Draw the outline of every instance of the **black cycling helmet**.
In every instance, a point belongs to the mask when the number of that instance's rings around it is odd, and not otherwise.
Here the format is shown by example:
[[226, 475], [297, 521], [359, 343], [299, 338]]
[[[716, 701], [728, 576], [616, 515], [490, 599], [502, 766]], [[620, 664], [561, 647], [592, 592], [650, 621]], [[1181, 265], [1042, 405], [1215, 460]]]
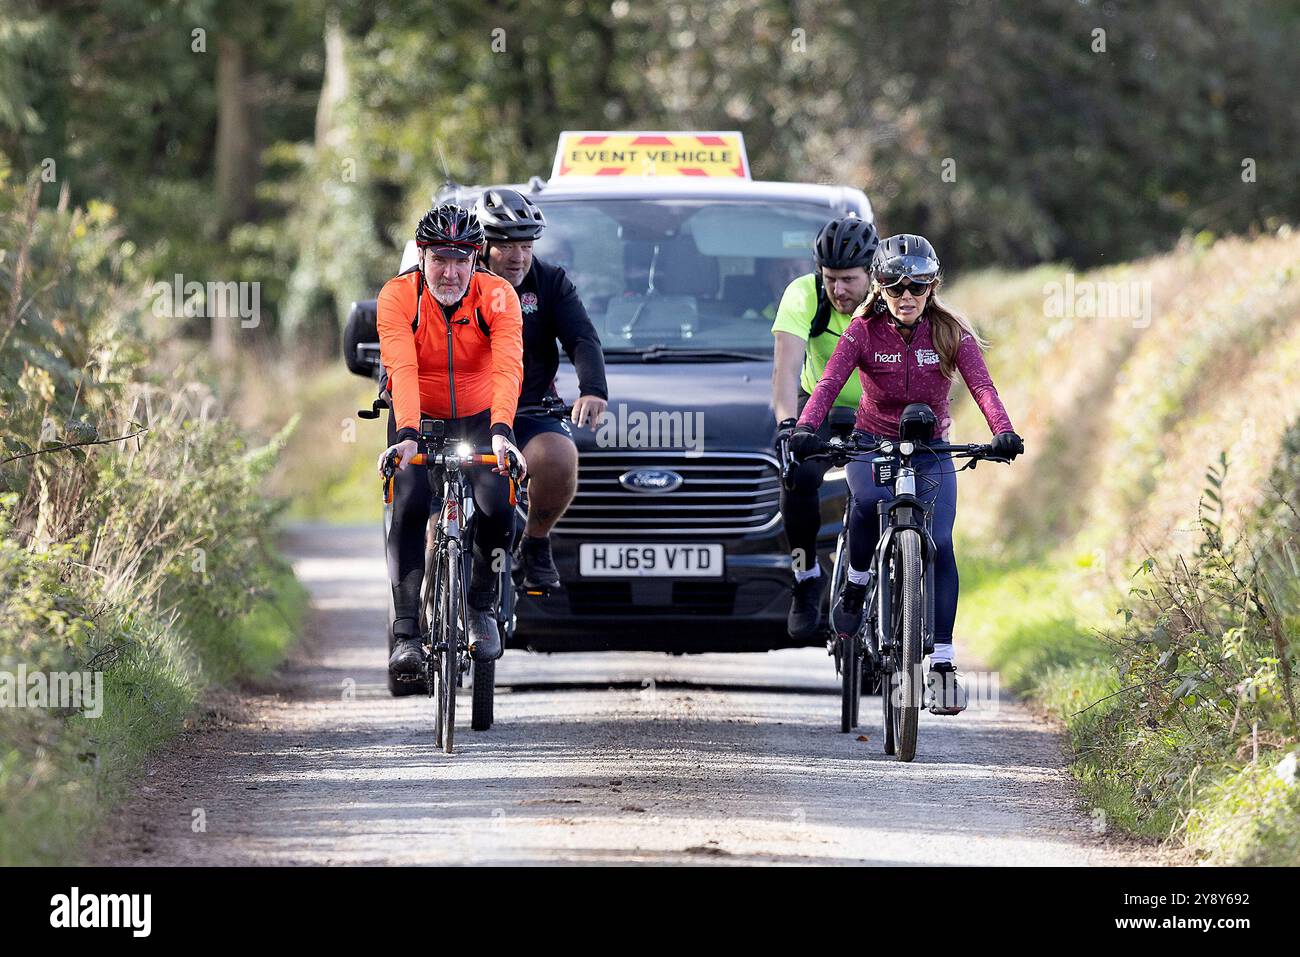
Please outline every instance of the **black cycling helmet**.
[[473, 212], [456, 204], [444, 203], [429, 210], [421, 219], [417, 226], [415, 238], [418, 247], [434, 247], [439, 254], [461, 259], [468, 258], [480, 249], [484, 241], [484, 230]]
[[913, 234], [899, 234], [887, 238], [880, 243], [871, 265], [871, 275], [883, 286], [888, 286], [904, 278], [931, 281], [937, 279], [941, 270], [941, 264], [931, 244], [924, 237]]
[[814, 245], [814, 261], [819, 268], [846, 269], [857, 267], [867, 267], [871, 262], [879, 242], [878, 234], [873, 224], [853, 216], [831, 220], [820, 230]]
[[486, 239], [491, 242], [515, 242], [535, 240], [540, 236], [546, 224], [541, 208], [513, 188], [487, 189], [476, 204], [475, 212], [482, 226]]

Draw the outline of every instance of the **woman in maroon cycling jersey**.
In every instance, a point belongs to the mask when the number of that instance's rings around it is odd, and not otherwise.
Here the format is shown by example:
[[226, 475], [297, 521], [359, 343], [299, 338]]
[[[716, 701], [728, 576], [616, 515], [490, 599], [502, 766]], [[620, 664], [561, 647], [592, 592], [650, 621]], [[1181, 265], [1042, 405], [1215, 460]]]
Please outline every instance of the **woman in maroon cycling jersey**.
[[[1015, 432], [987, 370], [981, 351], [984, 344], [969, 323], [937, 300], [941, 265], [930, 243], [918, 235], [900, 234], [882, 241], [871, 264], [873, 288], [847, 328], [799, 420], [789, 447], [799, 460], [816, 451], [820, 443], [814, 434], [850, 374], [857, 369], [862, 383], [862, 398], [857, 411], [856, 428], [867, 440], [898, 439], [899, 416], [907, 405], [920, 402], [930, 406], [936, 417], [935, 437], [947, 441], [950, 426], [949, 397], [953, 377], [960, 372], [994, 434], [994, 452], [1011, 459], [1023, 452], [1023, 442]], [[952, 632], [957, 609], [958, 577], [952, 541], [957, 495], [955, 473], [950, 456], [923, 452], [914, 457], [918, 494], [931, 505], [935, 546], [936, 616], [930, 683], [936, 691], [929, 710], [941, 714], [956, 714], [965, 708], [966, 695], [957, 683], [952, 650]], [[849, 530], [850, 564], [835, 623], [838, 631], [856, 629], [871, 579], [870, 565], [879, 535], [876, 504], [892, 495], [890, 488], [875, 486], [869, 463], [854, 461], [845, 469], [854, 501]]]

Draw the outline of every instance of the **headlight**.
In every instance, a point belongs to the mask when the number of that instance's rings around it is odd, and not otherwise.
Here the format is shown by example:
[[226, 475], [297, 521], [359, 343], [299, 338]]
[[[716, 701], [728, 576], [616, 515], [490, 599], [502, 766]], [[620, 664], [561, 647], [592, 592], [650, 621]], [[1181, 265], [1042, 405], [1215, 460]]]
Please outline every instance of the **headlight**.
[[469, 443], [461, 442], [456, 446], [456, 455], [461, 458], [466, 458], [472, 455], [473, 449]]
[[899, 446], [900, 453], [904, 456], [911, 456], [916, 448], [913, 442], [902, 442]]
[[893, 442], [886, 441], [881, 443], [880, 451], [886, 455], [892, 454], [893, 450]]

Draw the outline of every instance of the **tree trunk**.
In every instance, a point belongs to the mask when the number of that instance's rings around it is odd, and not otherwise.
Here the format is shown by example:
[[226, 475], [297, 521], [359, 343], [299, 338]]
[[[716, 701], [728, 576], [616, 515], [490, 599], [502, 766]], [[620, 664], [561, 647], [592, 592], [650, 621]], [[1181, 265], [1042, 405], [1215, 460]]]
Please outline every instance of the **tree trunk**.
[[[216, 84], [218, 101], [215, 167], [215, 179], [220, 235], [224, 239], [233, 225], [250, 219], [253, 211], [254, 189], [258, 173], [257, 149], [254, 135], [252, 110], [246, 92], [244, 49], [239, 39], [224, 33], [219, 40]], [[214, 317], [211, 321], [211, 344], [213, 358], [220, 362], [230, 359], [233, 354], [233, 318]], [[228, 277], [207, 277], [224, 280]]]
[[338, 104], [347, 96], [349, 81], [345, 52], [345, 35], [337, 19], [332, 19], [326, 24], [325, 39], [325, 71], [316, 115], [315, 134], [315, 144], [318, 151], [329, 148], [337, 148], [346, 136], [346, 130], [339, 126], [337, 114]]

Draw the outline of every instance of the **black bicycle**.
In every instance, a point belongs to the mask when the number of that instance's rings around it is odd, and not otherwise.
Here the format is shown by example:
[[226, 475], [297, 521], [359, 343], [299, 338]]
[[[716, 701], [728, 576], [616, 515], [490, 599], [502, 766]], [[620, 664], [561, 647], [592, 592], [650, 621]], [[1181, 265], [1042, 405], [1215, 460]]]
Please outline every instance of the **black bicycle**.
[[[426, 466], [433, 498], [426, 541], [425, 571], [421, 587], [419, 627], [425, 646], [424, 686], [429, 695], [436, 698], [435, 739], [447, 754], [453, 753], [457, 694], [467, 674], [472, 675], [471, 728], [484, 731], [492, 725], [496, 662], [476, 662], [469, 656], [467, 588], [470, 572], [474, 509], [472, 485], [467, 481], [466, 469], [478, 466], [496, 467], [497, 459], [490, 449], [475, 449], [466, 442], [448, 438], [444, 420], [425, 419], [420, 422], [420, 450], [408, 464]], [[391, 453], [383, 467], [385, 503], [390, 505], [398, 455]], [[512, 453], [507, 459], [510, 487], [510, 505], [515, 506], [519, 475], [519, 466]]]
[[870, 459], [875, 485], [892, 488], [892, 497], [878, 504], [880, 535], [872, 562], [873, 574], [861, 626], [852, 634], [840, 635], [837, 663], [842, 679], [841, 731], [856, 727], [862, 688], [878, 676], [882, 694], [885, 753], [907, 762], [915, 757], [919, 719], [925, 688], [921, 662], [934, 651], [935, 589], [931, 506], [917, 495], [917, 471], [913, 462], [920, 453], [970, 459], [956, 471], [973, 468], [980, 459], [1005, 463], [1010, 460], [994, 453], [991, 445], [957, 444], [931, 441], [933, 413], [927, 408], [929, 427], [924, 426], [925, 414], [910, 417], [906, 409], [900, 424], [900, 440], [869, 441], [856, 433], [848, 439], [833, 438], [807, 459], [825, 458], [835, 466]]
[[[514, 589], [512, 579], [512, 553], [522, 526], [516, 515], [514, 533], [507, 553], [500, 558], [499, 597], [495, 613], [504, 648], [508, 646], [516, 626]], [[487, 730], [492, 726], [495, 679], [495, 662], [476, 662], [470, 671], [473, 702], [471, 727], [475, 730]], [[413, 680], [400, 680], [390, 673], [388, 677], [388, 688], [393, 697], [429, 693], [423, 677]], [[382, 411], [390, 407], [390, 394], [385, 389], [373, 402], [370, 410], [358, 410], [358, 417], [371, 420], [379, 418]], [[359, 344], [356, 351], [362, 360], [372, 360], [378, 369], [378, 345]], [[387, 639], [388, 653], [391, 657], [395, 641], [392, 626], [395, 613], [390, 588]], [[384, 507], [383, 524], [385, 550], [392, 523], [392, 503], [386, 499]], [[526, 511], [527, 505], [526, 491], [528, 476], [517, 485], [518, 505]]]
[[[870, 656], [855, 653], [851, 641], [858, 636], [841, 636], [836, 627], [836, 607], [848, 570], [848, 533], [853, 501], [851, 493], [845, 498], [844, 510], [832, 557], [829, 596], [830, 609], [826, 619], [826, 644], [828, 656], [832, 657], [842, 686], [841, 731], [846, 734], [858, 726], [861, 693], [878, 694], [881, 689], [880, 673], [873, 668]], [[830, 448], [842, 448], [852, 433], [855, 421], [855, 409], [833, 405], [828, 417], [831, 434]], [[798, 464], [790, 454], [787, 440], [778, 445], [782, 484], [788, 491], [794, 487], [794, 472]], [[846, 460], [829, 463], [837, 469], [843, 469]], [[846, 662], [858, 660], [858, 669], [846, 667]]]

